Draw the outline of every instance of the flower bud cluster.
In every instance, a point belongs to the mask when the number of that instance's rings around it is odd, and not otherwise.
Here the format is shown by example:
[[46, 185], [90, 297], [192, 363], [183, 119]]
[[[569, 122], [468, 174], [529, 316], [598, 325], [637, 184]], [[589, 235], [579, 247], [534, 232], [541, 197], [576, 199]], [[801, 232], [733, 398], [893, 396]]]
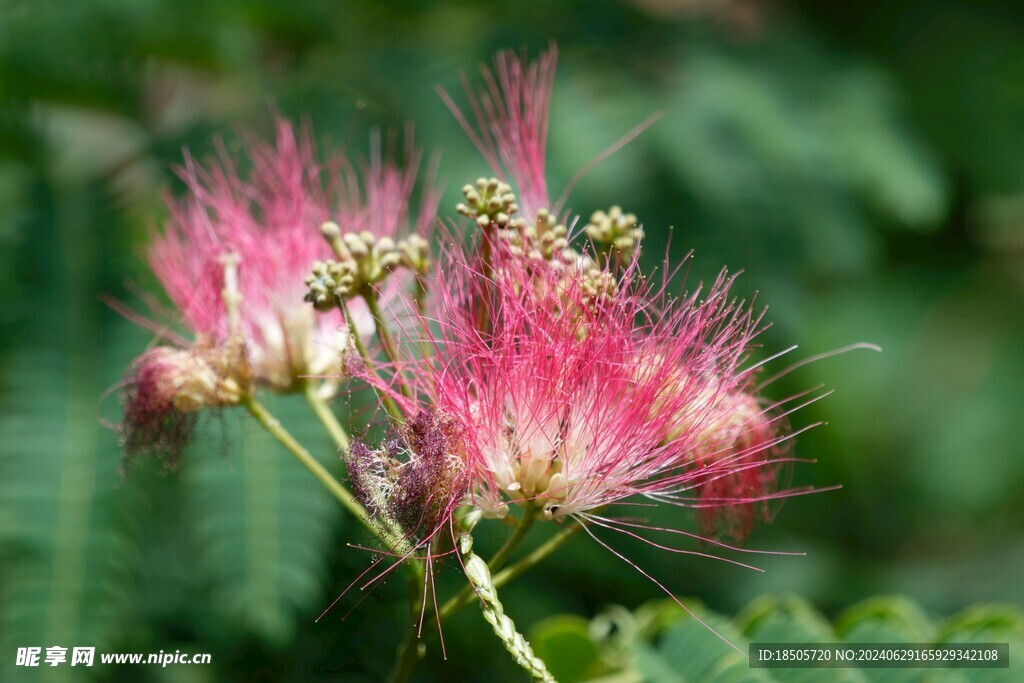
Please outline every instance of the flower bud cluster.
[[[550, 267], [559, 274], [560, 282], [556, 281], [555, 286], [560, 289], [579, 289], [584, 296], [575, 302], [587, 305], [610, 300], [618, 290], [614, 274], [600, 268], [593, 259], [572, 246], [567, 228], [548, 208], [539, 208], [533, 221], [517, 216], [510, 218], [503, 212], [496, 214], [503, 222], [499, 223], [487, 214], [480, 214], [487, 219], [487, 225], [496, 225], [495, 234], [511, 256], [524, 259], [528, 264]], [[509, 187], [494, 179], [487, 181], [479, 179], [476, 187], [493, 188], [502, 194], [503, 206], [512, 211], [517, 208], [515, 196]], [[481, 201], [480, 194], [470, 185], [465, 185], [464, 192], [476, 207]], [[459, 204], [456, 208], [460, 213], [474, 217], [478, 215], [466, 204]], [[622, 223], [621, 210], [616, 213], [613, 208], [612, 215], [617, 224]], [[643, 231], [635, 228], [630, 239], [640, 240]], [[635, 216], [629, 215], [626, 223], [636, 224]], [[544, 286], [546, 279], [542, 278], [536, 286]]]
[[625, 214], [619, 206], [613, 206], [607, 211], [597, 211], [593, 213], [588, 224], [585, 228], [586, 235], [596, 243], [602, 244], [625, 260], [629, 260], [639, 248], [644, 232], [635, 215], [631, 213]]
[[600, 269], [592, 265], [579, 275], [579, 285], [584, 303], [597, 306], [614, 301], [616, 295], [618, 291], [618, 284], [613, 274], [605, 270]]
[[499, 236], [508, 246], [511, 253], [535, 261], [541, 261], [556, 264], [564, 264], [577, 263], [582, 256], [570, 246], [567, 227], [558, 222], [556, 217], [546, 208], [542, 208], [537, 211], [536, 219], [531, 223], [524, 220], [514, 221], [506, 228], [498, 232]]
[[430, 250], [427, 241], [415, 234], [396, 241], [389, 236], [378, 237], [368, 231], [342, 233], [338, 225], [328, 221], [320, 228], [339, 260], [315, 261], [305, 281], [308, 288], [305, 300], [311, 302], [317, 310], [330, 310], [340, 302], [353, 297], [384, 281], [393, 270], [403, 267], [423, 275], [430, 267]]
[[462, 190], [466, 202], [457, 204], [456, 209], [458, 213], [473, 219], [481, 229], [486, 230], [492, 225], [501, 228], [507, 227], [513, 219], [513, 215], [519, 212], [519, 207], [511, 186], [494, 178], [487, 179], [482, 177], [477, 179], [475, 185], [466, 184]]

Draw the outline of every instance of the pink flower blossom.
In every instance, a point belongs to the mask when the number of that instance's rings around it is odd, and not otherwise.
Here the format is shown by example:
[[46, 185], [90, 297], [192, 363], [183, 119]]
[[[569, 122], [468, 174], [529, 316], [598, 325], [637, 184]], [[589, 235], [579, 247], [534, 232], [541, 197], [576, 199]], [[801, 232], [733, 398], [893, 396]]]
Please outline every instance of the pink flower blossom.
[[[340, 315], [319, 313], [303, 301], [306, 279], [315, 261], [333, 255], [319, 228], [325, 221], [334, 220], [344, 232], [370, 232], [375, 237], [396, 237], [407, 231], [421, 233], [430, 228], [436, 214], [438, 192], [428, 185], [421, 195], [417, 212], [410, 209], [422, 154], [411, 149], [402, 167], [386, 160], [379, 135], [374, 136], [369, 159], [357, 167], [342, 154], [321, 165], [308, 130], [298, 134], [288, 122], [279, 119], [275, 143], [248, 139], [248, 174], [244, 174], [222, 145], [217, 160], [201, 165], [188, 155], [179, 173], [188, 191], [181, 199], [169, 199], [170, 217], [163, 231], [155, 235], [147, 253], [149, 263], [192, 336], [191, 341], [129, 313], [178, 347], [149, 350], [135, 361], [121, 388], [126, 417], [119, 428], [128, 452], [159, 451], [176, 453], [187, 438], [187, 429], [199, 409], [237, 404], [254, 382], [277, 391], [293, 391], [305, 377], [336, 375], [347, 339]], [[368, 334], [374, 326], [365, 304], [354, 300], [349, 308], [357, 329]], [[381, 286], [386, 303], [408, 280], [392, 278]]]
[[[655, 537], [669, 533], [740, 552], [712, 535], [722, 524], [731, 535], [743, 536], [769, 500], [798, 492], [775, 489], [779, 467], [791, 460], [784, 449], [791, 436], [781, 425], [780, 404], [763, 406], [753, 395], [752, 379], [758, 366], [747, 363], [763, 317], [729, 295], [734, 277], [723, 272], [710, 287], [677, 297], [639, 277], [635, 260], [621, 270], [542, 266], [497, 243], [486, 277], [475, 257], [452, 250], [442, 254], [437, 271], [438, 306], [428, 321], [435, 357], [429, 367], [410, 367], [409, 379], [419, 400], [392, 393], [410, 415], [427, 403], [430, 411], [454, 421], [467, 474], [460, 502], [475, 507], [488, 517], [504, 517], [512, 504], [556, 522], [577, 521], [589, 536], [674, 597], [664, 585], [601, 537], [620, 533], [669, 552], [709, 557], [750, 568], [747, 563], [657, 541]], [[696, 509], [705, 535], [613, 513], [632, 503], [647, 506], [664, 504]], [[433, 519], [432, 533], [451, 526], [454, 503]]]
[[[422, 232], [428, 229], [436, 214], [437, 192], [430, 188], [423, 193], [417, 214], [410, 209], [421, 154], [410, 151], [405, 168], [383, 161], [379, 136], [375, 138], [370, 158], [358, 171], [343, 155], [322, 166], [317, 160], [309, 133], [297, 134], [289, 122], [278, 121], [276, 145], [253, 140], [249, 143], [250, 173], [244, 178], [234, 161], [223, 149], [217, 161], [202, 167], [189, 156], [180, 172], [189, 192], [183, 199], [170, 201], [171, 218], [162, 234], [156, 236], [148, 253], [149, 263], [188, 326], [199, 337], [221, 343], [233, 333], [223, 298], [225, 256], [238, 260], [239, 332], [243, 336], [256, 381], [279, 390], [289, 390], [301, 376], [329, 374], [336, 367], [343, 340], [339, 335], [341, 323], [338, 315], [320, 315], [302, 301], [307, 290], [304, 281], [314, 261], [333, 255], [319, 230], [321, 224], [334, 219], [344, 232], [370, 231], [377, 237], [394, 237], [404, 231]], [[368, 331], [373, 328], [366, 308], [356, 301], [350, 308], [359, 329]]]
[[[637, 495], [669, 502], [707, 504], [700, 491], [714, 489], [718, 505], [749, 505], [764, 498], [773, 477], [766, 476], [762, 486], [750, 486], [748, 472], [771, 472], [772, 448], [784, 438], [775, 435], [772, 421], [759, 410], [744, 422], [727, 410], [747, 388], [751, 372], [742, 368], [761, 318], [728, 296], [732, 278], [724, 274], [709, 288], [674, 301], [632, 281], [632, 271], [622, 276], [615, 295], [595, 298], [585, 279], [525, 271], [516, 258], [503, 258], [493, 278], [485, 281], [462, 262], [440, 277], [456, 285], [441, 302], [439, 353], [442, 359], [431, 389], [438, 411], [457, 416], [466, 427], [468, 460], [474, 484], [473, 503], [500, 517], [509, 502], [538, 505], [545, 517], [559, 521], [572, 517], [581, 519]], [[480, 333], [476, 306], [465, 302], [485, 300], [491, 323], [488, 334]]]

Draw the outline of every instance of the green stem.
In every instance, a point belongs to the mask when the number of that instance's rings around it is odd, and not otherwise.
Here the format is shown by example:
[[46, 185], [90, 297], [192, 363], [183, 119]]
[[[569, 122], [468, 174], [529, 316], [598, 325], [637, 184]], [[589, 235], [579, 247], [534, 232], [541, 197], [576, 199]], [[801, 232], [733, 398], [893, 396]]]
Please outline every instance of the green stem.
[[363, 298], [374, 320], [377, 335], [386, 355], [394, 367], [396, 383], [402, 395], [408, 398], [412, 395], [408, 388], [402, 380], [398, 363], [399, 358], [396, 345], [389, 331], [379, 306], [379, 298], [375, 290], [369, 288], [363, 294]]
[[501, 547], [492, 557], [488, 563], [489, 569], [493, 572], [499, 570], [526, 536], [535, 523], [537, 515], [537, 508], [533, 506], [528, 506], [517, 525], [515, 530]]
[[[526, 536], [536, 521], [536, 508], [530, 507], [525, 511], [523, 516], [518, 523], [515, 530], [501, 547], [492, 557], [488, 564], [488, 568], [492, 573], [499, 570]], [[445, 610], [451, 605], [459, 605], [453, 609], [452, 614], [471, 602], [473, 591], [471, 585], [465, 585], [461, 591], [444, 605], [441, 611], [442, 620], [447, 616]]]
[[[365, 366], [369, 372], [375, 372], [372, 359], [363, 343], [358, 330], [344, 300], [340, 300], [338, 304], [347, 322], [353, 343]], [[379, 399], [391, 418], [398, 423], [403, 422], [402, 414], [396, 402], [381, 389], [374, 387]]]
[[338, 448], [346, 451], [349, 447], [349, 438], [345, 430], [338, 421], [327, 402], [319, 394], [314, 382], [306, 380], [303, 389], [305, 399]]
[[464, 532], [459, 539], [460, 552], [462, 553], [466, 576], [480, 601], [483, 615], [505, 647], [519, 665], [537, 681], [548, 683], [554, 683], [555, 679], [548, 670], [544, 662], [533, 651], [528, 641], [517, 629], [512, 619], [506, 615], [486, 562], [472, 551], [472, 538], [468, 532]]
[[[481, 253], [483, 272], [483, 281], [485, 289], [492, 276], [491, 257], [491, 239], [495, 238], [492, 233], [485, 230], [482, 236]], [[478, 305], [477, 318], [477, 327], [481, 333], [486, 332], [488, 314], [487, 305], [487, 298], [486, 294], [480, 298]]]
[[[319, 463], [280, 423], [255, 397], [248, 396], [242, 399], [242, 404], [264, 429], [317, 478], [330, 493], [374, 535], [388, 548], [395, 552], [405, 554], [410, 551], [407, 542], [390, 531], [374, 523], [358, 500]], [[406, 565], [421, 571], [418, 564], [413, 562]]]
[[[424, 320], [426, 313], [426, 301], [428, 294], [428, 287], [425, 275], [417, 273], [415, 276], [414, 293], [418, 315], [420, 320]], [[430, 356], [430, 343], [428, 340], [428, 335], [421, 335], [420, 348], [421, 357], [425, 359]]]
[[[498, 573], [493, 578], [493, 584], [495, 588], [500, 588], [507, 584], [544, 560], [580, 530], [578, 522], [573, 525], [565, 528], [518, 562]], [[473, 597], [473, 589], [468, 586], [444, 603], [439, 611], [440, 619], [443, 621], [459, 612], [471, 602]]]
[[517, 578], [544, 560], [559, 548], [582, 528], [579, 523], [574, 523], [559, 532], [524, 558], [496, 574], [494, 578], [494, 585], [499, 588]]
[[426, 313], [427, 286], [426, 277], [422, 274], [416, 272], [414, 283], [414, 296], [418, 314], [422, 317]]

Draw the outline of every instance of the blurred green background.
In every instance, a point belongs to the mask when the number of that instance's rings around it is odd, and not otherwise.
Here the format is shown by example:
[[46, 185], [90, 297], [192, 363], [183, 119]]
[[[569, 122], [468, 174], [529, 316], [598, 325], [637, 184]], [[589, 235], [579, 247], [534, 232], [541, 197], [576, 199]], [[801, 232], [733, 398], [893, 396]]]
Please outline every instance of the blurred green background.
[[[343, 602], [319, 624], [313, 620], [371, 559], [345, 543], [365, 540], [307, 475], [233, 411], [207, 418], [178, 475], [164, 476], [153, 462], [122, 479], [117, 438], [101, 422], [119, 417], [116, 396], [101, 399], [151, 337], [101, 303], [101, 294], [138, 304], [134, 286], [155, 287], [140, 255], [150, 229], [162, 220], [161, 192], [178, 190], [171, 169], [187, 146], [200, 158], [239, 128], [270, 133], [271, 111], [309, 120], [325, 146], [363, 149], [369, 128], [414, 122], [419, 143], [442, 151], [448, 213], [463, 183], [488, 171], [434, 92], [437, 84], [458, 91], [459, 77], [503, 47], [536, 51], [557, 40], [561, 57], [552, 110], [549, 184], [557, 196], [578, 168], [654, 110], [665, 118], [582, 180], [569, 205], [583, 215], [618, 202], [643, 220], [652, 265], [668, 245], [677, 256], [696, 249], [691, 278], [710, 278], [722, 265], [746, 270], [737, 287], [769, 307], [768, 353], [798, 342], [797, 358], [859, 341], [877, 342], [885, 353], [857, 352], [801, 368], [771, 390], [777, 398], [821, 383], [837, 392], [794, 417], [794, 425], [828, 422], [798, 439], [797, 453], [819, 462], [796, 467], [794, 481], [843, 489], [790, 500], [747, 543], [756, 548], [807, 551], [807, 557], [767, 557], [765, 575], [621, 541], [622, 549], [678, 592], [732, 615], [758, 595], [797, 592], [829, 617], [873, 594], [903, 594], [938, 619], [978, 602], [1024, 603], [1024, 456], [1024, 275], [1024, 15], [1002, 2], [666, 0], [495, 3], [153, 0], [7, 1], [0, 3], [0, 329], [0, 680], [81, 680], [81, 669], [13, 667], [17, 646], [92, 645], [103, 651], [211, 652], [213, 666], [154, 668], [96, 666], [87, 676], [118, 681], [379, 680], [388, 669], [406, 615], [402, 582]], [[556, 612], [591, 618], [610, 603], [633, 607], [662, 596], [654, 585], [582, 536], [542, 568], [505, 590], [505, 602], [524, 628]], [[446, 627], [447, 663], [430, 628], [423, 680], [518, 680], [518, 672], [473, 609]], [[333, 468], [337, 459], [298, 401], [274, 401], [284, 420]], [[438, 590], [450, 593], [460, 578], [450, 565]], [[494, 525], [479, 544], [499, 544], [505, 531]]]

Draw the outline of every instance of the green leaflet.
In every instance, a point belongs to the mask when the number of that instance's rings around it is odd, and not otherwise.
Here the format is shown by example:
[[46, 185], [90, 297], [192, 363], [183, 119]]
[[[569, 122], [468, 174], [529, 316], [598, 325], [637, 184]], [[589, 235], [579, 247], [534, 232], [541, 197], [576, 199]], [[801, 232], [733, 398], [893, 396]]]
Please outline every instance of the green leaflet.
[[[796, 596], [777, 597], [765, 596], [750, 603], [736, 618], [737, 625], [749, 640], [765, 642], [795, 643], [818, 642], [832, 642], [836, 640], [831, 624], [807, 602]], [[792, 683], [864, 683], [867, 679], [856, 669], [816, 670], [789, 669], [772, 671], [773, 678]]]
[[650, 603], [633, 612], [612, 606], [588, 625], [579, 618], [560, 615], [539, 622], [530, 632], [531, 641], [562, 681], [591, 681], [595, 683], [632, 683], [643, 681], [682, 683], [939, 683], [1010, 682], [1020, 677], [1011, 658], [1011, 669], [753, 669], [748, 666], [746, 658], [712, 632], [711, 627], [745, 653], [751, 642], [807, 643], [816, 642], [860, 643], [865, 642], [1010, 642], [1011, 654], [1024, 647], [1024, 614], [1019, 609], [1001, 606], [977, 606], [939, 622], [931, 620], [915, 602], [902, 596], [871, 598], [849, 608], [832, 623], [802, 598], [766, 596], [753, 601], [733, 619], [720, 616], [693, 602], [685, 605], [708, 626], [703, 625], [672, 601]]
[[587, 620], [574, 615], [557, 615], [538, 622], [529, 630], [528, 639], [533, 645], [535, 654], [546, 663], [553, 676], [562, 683], [585, 680], [608, 669], [599, 662], [599, 651], [597, 645], [589, 634]]
[[131, 519], [140, 502], [135, 492], [119, 489], [120, 450], [112, 433], [103, 429], [97, 418], [98, 396], [119, 372], [118, 350], [99, 346], [97, 306], [90, 296], [99, 274], [94, 250], [82, 248], [89, 238], [84, 187], [64, 187], [67, 201], [53, 210], [46, 228], [62, 237], [35, 258], [41, 276], [50, 278], [62, 294], [49, 308], [38, 310], [21, 330], [22, 346], [7, 358], [2, 369], [6, 391], [0, 403], [0, 550], [2, 573], [0, 584], [0, 680], [54, 681], [80, 679], [82, 675], [66, 666], [13, 670], [18, 647], [43, 648], [54, 646], [67, 647], [69, 660], [73, 646], [105, 648], [125, 636], [132, 605], [130, 571], [137, 552]]

